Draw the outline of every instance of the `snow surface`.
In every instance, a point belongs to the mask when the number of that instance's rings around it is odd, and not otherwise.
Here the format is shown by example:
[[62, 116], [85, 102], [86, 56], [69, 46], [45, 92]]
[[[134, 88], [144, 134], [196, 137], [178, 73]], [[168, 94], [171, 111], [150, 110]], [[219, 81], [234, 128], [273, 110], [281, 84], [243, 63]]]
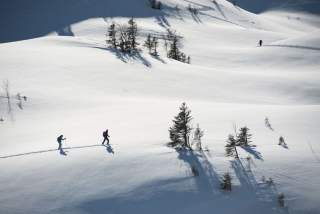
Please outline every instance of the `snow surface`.
[[[320, 214], [320, 134], [318, 125], [320, 120], [320, 32], [320, 16], [300, 12], [277, 10], [257, 15], [246, 11], [223, 0], [212, 1], [206, 0], [164, 0], [165, 7], [162, 11], [152, 10], [144, 0], [121, 1], [111, 0], [46, 1], [32, 0], [23, 2], [14, 0], [1, 5], [1, 25], [11, 29], [1, 31], [0, 58], [0, 81], [9, 80], [11, 94], [20, 93], [29, 97], [22, 110], [14, 105], [12, 112], [7, 114], [6, 99], [0, 99], [0, 115], [4, 120], [0, 125], [1, 140], [0, 163], [0, 213], [8, 214], [25, 213], [39, 214], [50, 213], [75, 214], [122, 213], [265, 213]], [[191, 64], [185, 64], [167, 58], [161, 41], [159, 58], [151, 57], [144, 47], [139, 54], [132, 57], [109, 50], [104, 42], [108, 25], [114, 21], [122, 23], [132, 16], [136, 17], [139, 29], [139, 43], [143, 42], [148, 33], [164, 34], [167, 28], [175, 29], [183, 38], [183, 51], [191, 56]], [[178, 152], [164, 145], [169, 141], [168, 130], [180, 104], [185, 101], [192, 110], [194, 128], [198, 122], [205, 132], [203, 143], [210, 151]], [[224, 148], [227, 135], [234, 133], [233, 125], [249, 127], [256, 147], [245, 150], [239, 148], [241, 162], [225, 157]], [[232, 192], [224, 192], [219, 188], [221, 176], [226, 172], [231, 172], [234, 185]], [[65, 154], [60, 154], [57, 148], [56, 137], [61, 134], [67, 137]], [[112, 146], [102, 147], [102, 132], [108, 127]], [[280, 192], [285, 194], [286, 208], [279, 208], [276, 198]], [[199, 16], [191, 15], [186, 8], [190, 4], [199, 9]], [[262, 176], [273, 178], [275, 185], [269, 186], [261, 181]], [[200, 173], [200, 177], [192, 177], [190, 166], [196, 166]], [[289, 148], [277, 145], [280, 136], [284, 136]], [[269, 118], [274, 131], [267, 128], [264, 123], [265, 116]], [[260, 39], [264, 41], [263, 47], [257, 47]]]

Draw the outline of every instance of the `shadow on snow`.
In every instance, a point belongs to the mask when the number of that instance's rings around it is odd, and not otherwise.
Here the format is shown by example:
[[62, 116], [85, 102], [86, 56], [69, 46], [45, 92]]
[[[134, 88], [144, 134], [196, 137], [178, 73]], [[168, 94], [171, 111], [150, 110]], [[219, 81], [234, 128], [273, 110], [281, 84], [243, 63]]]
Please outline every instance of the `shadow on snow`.
[[151, 67], [151, 63], [145, 58], [141, 55], [139, 51], [136, 51], [132, 53], [124, 53], [119, 50], [113, 48], [97, 47], [93, 47], [93, 48], [110, 51], [110, 52], [115, 54], [117, 58], [126, 63], [127, 63], [133, 60], [136, 61], [140, 62], [144, 65], [148, 67]]
[[[67, 36], [72, 36], [73, 34], [71, 26], [76, 23], [93, 18], [118, 17], [135, 17], [139, 18], [156, 16], [161, 24], [165, 26], [170, 26], [164, 15], [167, 15], [162, 11], [158, 11], [151, 8], [146, 1], [136, 0], [85, 0], [34, 0], [30, 1], [12, 0], [1, 0], [0, 15], [0, 24], [1, 30], [0, 39], [0, 43], [9, 42], [35, 38], [47, 35], [52, 32], [57, 32], [58, 35]], [[165, 5], [165, 10], [171, 8], [167, 5]]]
[[[231, 165], [240, 183], [240, 186], [236, 186], [232, 192], [224, 192], [219, 188], [220, 184], [220, 179], [214, 168], [208, 159], [205, 153], [196, 151], [182, 150], [178, 150], [178, 159], [184, 162], [188, 167], [195, 166], [199, 172], [199, 176], [193, 177], [190, 171], [188, 176], [154, 180], [140, 185], [121, 194], [111, 195], [106, 192], [107, 196], [83, 201], [78, 204], [67, 207], [61, 208], [61, 214], [70, 210], [79, 210], [89, 214], [112, 213], [112, 214], [131, 213], [151, 213], [155, 214], [172, 213], [178, 213], [182, 212], [186, 214], [197, 213], [208, 213], [214, 211], [218, 213], [236, 213], [240, 209], [245, 213], [252, 213], [253, 210], [259, 210], [259, 213], [268, 214], [284, 214], [289, 213], [284, 209], [277, 208], [277, 192], [275, 188], [257, 182], [252, 172], [247, 169], [239, 160], [232, 161]], [[122, 185], [116, 183], [113, 185]]]
[[[0, 156], [0, 159], [5, 159], [14, 157], [25, 156], [29, 155], [45, 153], [50, 152], [59, 151], [60, 154], [64, 156], [67, 156], [67, 151], [70, 150], [81, 149], [85, 148], [100, 147], [104, 145], [98, 144], [94, 144], [92, 145], [78, 146], [70, 147], [66, 147], [59, 149], [53, 149], [41, 150], [29, 152], [22, 153], [10, 155], [2, 156]], [[114, 149], [110, 146], [112, 145], [108, 145], [107, 144], [106, 149], [108, 153], [113, 153], [114, 155]]]
[[[246, 200], [249, 204], [254, 206], [247, 210], [249, 214], [254, 210], [259, 210], [259, 213], [263, 213], [288, 214], [288, 209], [284, 208], [279, 208], [277, 199], [278, 193], [275, 185], [270, 185], [264, 182], [258, 182], [254, 175], [252, 171], [249, 162], [248, 166], [244, 166], [240, 159], [236, 159], [231, 161], [231, 166], [240, 184], [240, 186], [234, 188], [233, 192], [235, 192], [236, 196], [242, 198], [242, 200]], [[251, 161], [249, 160], [243, 159], [243, 161]]]
[[248, 146], [242, 146], [240, 147], [248, 153], [254, 156], [254, 158], [262, 161], [264, 160], [261, 153], [254, 148], [256, 147]]

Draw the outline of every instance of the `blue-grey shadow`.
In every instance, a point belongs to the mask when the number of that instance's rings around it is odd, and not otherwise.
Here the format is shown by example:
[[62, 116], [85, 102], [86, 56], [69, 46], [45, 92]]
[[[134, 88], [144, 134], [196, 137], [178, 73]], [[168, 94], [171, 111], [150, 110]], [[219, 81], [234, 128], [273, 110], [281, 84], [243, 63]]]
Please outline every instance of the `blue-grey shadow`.
[[111, 154], [115, 154], [114, 149], [111, 145], [112, 144], [107, 144], [103, 146], [107, 147], [106, 148], [106, 151]]
[[62, 149], [64, 148], [60, 148], [59, 150], [59, 154], [63, 156], [67, 156], [67, 152]]
[[59, 29], [56, 31], [59, 36], [74, 36], [74, 33], [72, 31], [71, 26], [66, 26], [66, 27]]
[[257, 147], [247, 146], [239, 146], [248, 153], [254, 156], [254, 158], [262, 161], [264, 160], [262, 154], [254, 148], [256, 148]]
[[235, 197], [240, 197], [244, 200], [249, 201], [254, 204], [255, 204], [255, 208], [260, 208], [256, 210], [262, 210], [266, 213], [275, 214], [289, 214], [288, 209], [278, 207], [277, 197], [279, 193], [275, 185], [268, 185], [267, 183], [259, 182], [256, 179], [253, 173], [250, 168], [246, 168], [242, 163], [241, 159], [235, 159], [231, 161], [231, 167], [234, 171], [237, 178], [239, 180], [240, 186], [233, 190]]
[[129, 63], [127, 62], [134, 60], [132, 61], [137, 61], [141, 63], [147, 67], [152, 67], [152, 64], [145, 58], [141, 55], [140, 51], [135, 51], [131, 53], [124, 53], [119, 50], [114, 48], [104, 47], [99, 47], [95, 46], [97, 47], [92, 47], [94, 48], [102, 50], [104, 50], [108, 51], [112, 53], [119, 59], [125, 63]]
[[64, 147], [60, 149], [51, 149], [41, 150], [29, 152], [20, 153], [16, 154], [0, 156], [0, 159], [4, 159], [16, 157], [32, 155], [38, 154], [51, 152], [58, 151], [64, 153], [64, 151], [69, 150], [79, 149], [95, 147], [101, 147], [101, 144], [95, 144], [93, 145], [78, 146], [70, 147]]
[[320, 48], [318, 47], [303, 46], [297, 45], [265, 45], [263, 46], [272, 47], [280, 47], [291, 48], [304, 49], [311, 50], [320, 51]]
[[194, 167], [198, 170], [199, 174], [199, 176], [195, 177], [194, 178], [197, 188], [200, 192], [207, 194], [211, 194], [215, 192], [219, 189], [220, 181], [219, 177], [215, 170], [213, 166], [208, 159], [206, 155], [203, 151], [194, 151], [186, 149], [178, 149], [180, 150], [176, 150], [178, 154], [178, 159], [181, 160], [188, 165], [188, 169], [190, 169]]
[[[33, 0], [26, 1], [22, 0], [2, 0], [0, 8], [0, 27], [1, 31], [0, 38], [0, 43], [17, 41], [35, 38], [47, 35], [52, 32], [56, 32], [60, 35], [73, 35], [72, 31], [67, 27], [67, 30], [63, 30], [67, 26], [83, 21], [94, 18], [117, 17], [129, 17], [144, 18], [165, 15], [165, 12], [161, 10], [157, 11], [153, 10], [145, 1], [137, 0], [119, 0], [115, 1], [107, 0]], [[168, 24], [164, 17], [161, 19]], [[167, 4], [165, 8], [170, 8]]]

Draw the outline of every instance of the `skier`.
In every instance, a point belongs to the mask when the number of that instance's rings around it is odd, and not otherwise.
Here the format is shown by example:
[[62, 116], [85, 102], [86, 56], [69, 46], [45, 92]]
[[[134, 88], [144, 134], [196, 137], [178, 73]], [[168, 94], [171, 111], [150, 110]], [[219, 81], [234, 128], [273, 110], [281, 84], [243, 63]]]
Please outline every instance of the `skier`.
[[263, 41], [261, 40], [259, 40], [259, 46], [261, 47], [263, 43]]
[[62, 137], [64, 136], [62, 135], [60, 135], [57, 139], [57, 141], [59, 145], [58, 150], [61, 150], [62, 148], [62, 141], [67, 139]]
[[102, 144], [103, 146], [105, 142], [107, 139], [107, 143], [109, 146], [109, 138], [110, 136], [108, 134], [108, 129], [105, 129], [107, 130], [103, 132], [103, 136], [104, 140], [103, 140]]

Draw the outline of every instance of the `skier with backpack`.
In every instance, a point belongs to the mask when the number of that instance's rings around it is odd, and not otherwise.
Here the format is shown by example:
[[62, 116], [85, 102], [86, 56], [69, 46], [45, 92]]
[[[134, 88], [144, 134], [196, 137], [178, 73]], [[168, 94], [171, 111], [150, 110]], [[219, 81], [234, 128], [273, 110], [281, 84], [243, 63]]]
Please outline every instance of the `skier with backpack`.
[[108, 129], [105, 129], [107, 130], [103, 132], [103, 136], [104, 140], [103, 140], [102, 144], [103, 146], [106, 140], [108, 145], [109, 145], [109, 137], [110, 137], [108, 133]]
[[59, 145], [58, 150], [61, 150], [62, 148], [62, 141], [67, 139], [62, 136], [64, 135], [60, 135], [57, 139], [57, 141]]

